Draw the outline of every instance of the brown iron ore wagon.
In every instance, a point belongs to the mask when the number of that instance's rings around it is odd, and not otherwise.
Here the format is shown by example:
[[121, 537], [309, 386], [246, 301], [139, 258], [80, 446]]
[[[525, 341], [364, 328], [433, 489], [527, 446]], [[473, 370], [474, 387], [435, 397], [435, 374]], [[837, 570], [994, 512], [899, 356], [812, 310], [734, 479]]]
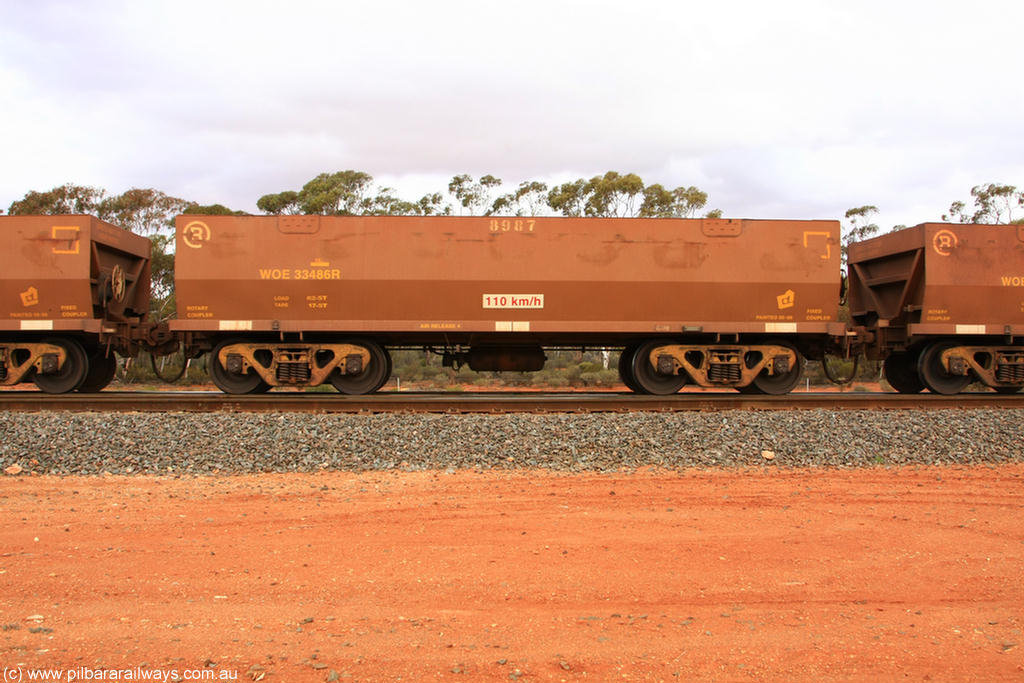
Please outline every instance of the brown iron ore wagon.
[[0, 386], [32, 381], [44, 392], [99, 391], [113, 379], [116, 368], [115, 352], [133, 356], [142, 347], [153, 348], [170, 343], [166, 337], [157, 341], [154, 326], [146, 323], [150, 299], [150, 240], [92, 217], [80, 215], [51, 216], [0, 216]]
[[885, 360], [884, 373], [889, 383], [901, 393], [916, 393], [926, 388], [939, 394], [957, 394], [973, 381], [980, 381], [1002, 393], [1019, 392], [1024, 382], [1024, 226], [927, 223], [849, 245], [850, 312], [854, 325], [867, 332], [864, 349], [868, 358]]
[[836, 318], [841, 284], [839, 222], [833, 221], [459, 217], [190, 216], [177, 218], [176, 267], [177, 320], [170, 323], [192, 357], [211, 351], [210, 368], [214, 382], [227, 393], [260, 392], [274, 386], [310, 386], [331, 382], [341, 393], [368, 393], [383, 387], [391, 372], [389, 348], [420, 346], [442, 353], [446, 364], [487, 371], [532, 371], [543, 367], [546, 347], [624, 347], [619, 369], [625, 384], [637, 392], [668, 394], [688, 383], [775, 394], [788, 392], [800, 379], [804, 357], [817, 358], [846, 344], [847, 326]]

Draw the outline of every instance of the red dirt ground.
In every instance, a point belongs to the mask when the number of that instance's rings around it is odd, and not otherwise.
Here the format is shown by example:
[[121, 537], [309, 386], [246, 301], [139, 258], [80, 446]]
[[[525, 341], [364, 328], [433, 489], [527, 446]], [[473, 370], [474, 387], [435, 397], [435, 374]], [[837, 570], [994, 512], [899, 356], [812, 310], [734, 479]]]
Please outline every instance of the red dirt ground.
[[649, 471], [578, 475], [531, 472], [457, 472], [233, 476], [190, 478], [0, 476], [0, 660], [10, 681], [34, 667], [62, 668], [79, 676], [133, 672], [210, 680], [321, 681], [876, 681], [881, 680], [1024, 681], [1024, 465], [1003, 467], [836, 470]]

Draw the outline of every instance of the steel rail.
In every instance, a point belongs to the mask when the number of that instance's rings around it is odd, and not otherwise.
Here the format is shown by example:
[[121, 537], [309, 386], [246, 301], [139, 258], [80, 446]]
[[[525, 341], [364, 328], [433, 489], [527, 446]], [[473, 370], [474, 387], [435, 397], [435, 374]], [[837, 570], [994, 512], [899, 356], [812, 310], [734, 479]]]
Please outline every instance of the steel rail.
[[580, 393], [496, 392], [386, 392], [365, 396], [351, 396], [331, 393], [295, 392], [234, 396], [213, 392], [105, 392], [97, 394], [50, 395], [34, 391], [0, 391], [0, 410], [27, 412], [58, 411], [85, 412], [293, 412], [320, 413], [378, 413], [403, 412], [468, 414], [475, 413], [570, 413], [657, 411], [792, 410], [830, 409], [849, 410], [1024, 408], [1024, 394], [969, 393], [952, 396], [941, 395], [849, 392], [796, 393], [783, 396], [764, 396], [727, 393], [682, 393], [669, 396], [653, 396], [606, 392]]

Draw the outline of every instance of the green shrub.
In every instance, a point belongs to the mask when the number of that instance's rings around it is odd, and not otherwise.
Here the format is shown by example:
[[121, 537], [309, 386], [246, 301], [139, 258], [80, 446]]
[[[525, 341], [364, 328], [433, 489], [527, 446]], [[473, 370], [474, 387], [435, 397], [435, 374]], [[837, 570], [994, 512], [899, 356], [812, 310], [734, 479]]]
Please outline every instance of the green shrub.
[[[427, 365], [425, 365], [419, 368], [419, 378], [427, 380], [436, 378], [440, 375], [444, 374], [444, 368]], [[443, 378], [447, 380], [447, 377]]]

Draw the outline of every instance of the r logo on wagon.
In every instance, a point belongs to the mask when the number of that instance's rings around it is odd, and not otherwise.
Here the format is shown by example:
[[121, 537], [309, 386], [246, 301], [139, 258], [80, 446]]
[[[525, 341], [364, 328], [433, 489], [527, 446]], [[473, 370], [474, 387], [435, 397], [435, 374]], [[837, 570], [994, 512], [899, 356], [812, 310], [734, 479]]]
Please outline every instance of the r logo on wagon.
[[204, 243], [211, 239], [211, 231], [208, 225], [201, 221], [192, 221], [185, 226], [181, 232], [182, 241], [186, 246], [197, 249], [202, 247]]
[[935, 234], [933, 238], [933, 248], [935, 252], [942, 256], [949, 256], [958, 244], [958, 239], [955, 233], [948, 229], [942, 229]]

